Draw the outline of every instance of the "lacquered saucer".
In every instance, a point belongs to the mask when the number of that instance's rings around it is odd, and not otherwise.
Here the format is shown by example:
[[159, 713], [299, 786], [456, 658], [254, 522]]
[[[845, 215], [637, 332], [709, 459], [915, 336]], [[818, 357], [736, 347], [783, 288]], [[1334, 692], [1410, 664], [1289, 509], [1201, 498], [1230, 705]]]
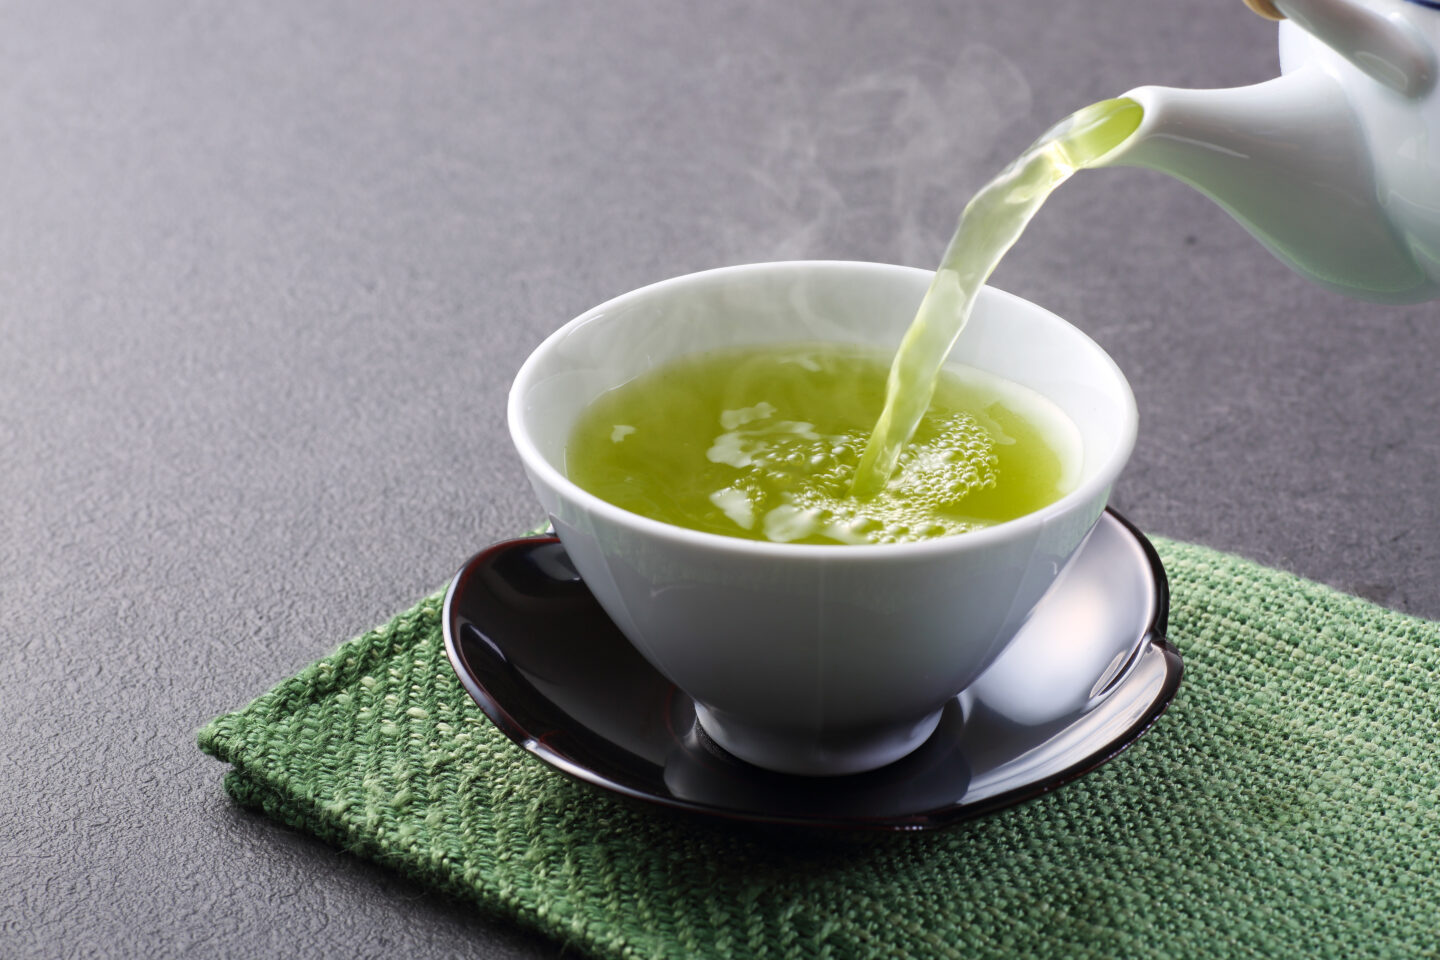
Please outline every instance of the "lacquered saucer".
[[554, 537], [530, 537], [497, 543], [475, 555], [460, 570], [447, 593], [443, 618], [447, 654], [462, 683], [484, 712], [508, 737], [551, 766], [590, 785], [646, 803], [704, 816], [757, 823], [855, 830], [905, 831], [941, 828], [1042, 795], [1100, 766], [1138, 739], [1167, 708], [1180, 682], [1183, 662], [1166, 638], [1169, 586], [1160, 559], [1142, 533], [1113, 511], [1106, 511], [1072, 562], [998, 661], [947, 706], [935, 733], [911, 755], [879, 770], [853, 776], [810, 778], [771, 773], [737, 760], [710, 741], [696, 723], [693, 703], [640, 656], [599, 607]]

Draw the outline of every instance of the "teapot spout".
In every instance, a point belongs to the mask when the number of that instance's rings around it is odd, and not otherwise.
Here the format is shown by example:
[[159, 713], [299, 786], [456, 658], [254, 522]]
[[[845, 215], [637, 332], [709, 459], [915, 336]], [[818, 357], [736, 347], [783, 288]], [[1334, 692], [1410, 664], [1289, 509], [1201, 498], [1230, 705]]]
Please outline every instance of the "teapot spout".
[[1187, 90], [1144, 86], [1125, 95], [1141, 104], [1145, 116], [1136, 132], [1095, 166], [1136, 166], [1161, 171], [1191, 185], [1214, 200], [1280, 259], [1302, 275], [1350, 296], [1380, 302], [1416, 302], [1434, 297], [1437, 290], [1385, 213], [1362, 128], [1339, 83], [1320, 68], [1308, 67], [1255, 86], [1214, 90]]

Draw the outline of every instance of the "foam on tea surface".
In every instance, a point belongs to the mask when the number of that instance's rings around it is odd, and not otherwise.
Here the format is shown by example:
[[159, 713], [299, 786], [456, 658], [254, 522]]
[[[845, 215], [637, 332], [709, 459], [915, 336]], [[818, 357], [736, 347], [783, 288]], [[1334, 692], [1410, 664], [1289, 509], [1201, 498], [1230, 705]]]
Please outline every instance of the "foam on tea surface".
[[868, 544], [914, 541], [960, 533], [1019, 517], [1056, 500], [1072, 487], [1080, 456], [1075, 429], [1048, 401], [1019, 386], [972, 369], [947, 370], [934, 391], [934, 401], [897, 461], [895, 474], [878, 493], [862, 502], [850, 493], [867, 437], [884, 400], [889, 357], [881, 351], [827, 343], [714, 352], [672, 363], [603, 394], [581, 417], [567, 447], [566, 472], [576, 484], [613, 504], [654, 519], [694, 529], [773, 542]]
[[860, 499], [878, 495], [898, 466], [905, 447], [927, 410], [940, 369], [964, 326], [980, 288], [1052, 192], [1077, 171], [1095, 163], [1125, 141], [1140, 125], [1144, 110], [1135, 100], [1122, 98], [1103, 101], [1081, 109], [1056, 125], [978, 192], [967, 205], [924, 300], [892, 363], [884, 408], [871, 433], [852, 490]]

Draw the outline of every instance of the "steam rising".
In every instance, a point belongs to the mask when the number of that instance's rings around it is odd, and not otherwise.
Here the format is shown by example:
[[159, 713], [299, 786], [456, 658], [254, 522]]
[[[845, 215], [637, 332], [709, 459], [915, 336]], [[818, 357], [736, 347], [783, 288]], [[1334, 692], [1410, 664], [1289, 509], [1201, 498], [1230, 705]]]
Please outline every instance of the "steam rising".
[[1001, 132], [1030, 111], [1030, 90], [1018, 68], [991, 47], [969, 44], [943, 65], [917, 62], [857, 73], [819, 101], [808, 100], [793, 88], [777, 91], [773, 122], [751, 174], [762, 188], [748, 209], [737, 210], [729, 245], [736, 261], [782, 259], [859, 259], [935, 267], [965, 201], [1005, 159], [994, 151]]

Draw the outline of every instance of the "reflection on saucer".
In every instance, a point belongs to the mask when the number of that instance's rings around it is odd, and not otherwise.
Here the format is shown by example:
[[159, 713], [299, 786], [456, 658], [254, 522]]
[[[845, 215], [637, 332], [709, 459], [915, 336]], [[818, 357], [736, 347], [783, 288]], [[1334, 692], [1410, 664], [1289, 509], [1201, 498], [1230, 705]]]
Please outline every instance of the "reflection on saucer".
[[800, 777], [761, 770], [733, 757], [712, 741], [696, 722], [676, 742], [664, 764], [664, 783], [675, 797], [700, 804], [738, 810], [763, 810], [771, 817], [800, 821], [842, 819], [900, 820], [919, 810], [931, 810], [949, 806], [966, 794], [969, 781], [969, 765], [957, 749], [963, 721], [958, 701], [952, 701], [945, 709], [935, 733], [917, 750], [883, 769], [844, 777]]

